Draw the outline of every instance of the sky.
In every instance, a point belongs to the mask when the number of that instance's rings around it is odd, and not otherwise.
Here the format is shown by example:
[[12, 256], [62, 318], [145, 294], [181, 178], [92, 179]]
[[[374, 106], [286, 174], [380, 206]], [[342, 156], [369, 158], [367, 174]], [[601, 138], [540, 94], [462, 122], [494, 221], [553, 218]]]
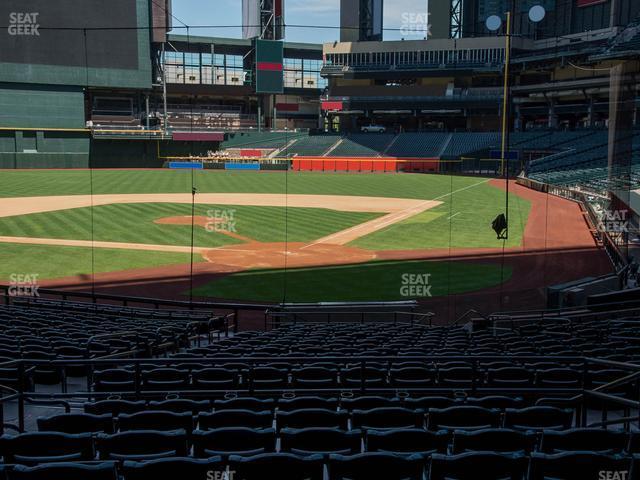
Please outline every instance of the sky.
[[[184, 26], [181, 22], [190, 26], [204, 25], [233, 26], [232, 28], [190, 28], [190, 35], [198, 35], [241, 38], [241, 0], [172, 0], [174, 33], [186, 33], [186, 29], [174, 27]], [[339, 10], [340, 0], [285, 0], [285, 22], [289, 25], [320, 26], [339, 26], [340, 16]], [[411, 30], [415, 30], [414, 26], [424, 23], [428, 0], [384, 0], [384, 28], [401, 29], [407, 27]], [[339, 39], [339, 30], [334, 28], [330, 29], [298, 28], [288, 26], [286, 33], [286, 41], [317, 43], [331, 42]], [[408, 39], [423, 38], [424, 34], [413, 34], [406, 31], [384, 31], [384, 40], [392, 40], [404, 37]]]

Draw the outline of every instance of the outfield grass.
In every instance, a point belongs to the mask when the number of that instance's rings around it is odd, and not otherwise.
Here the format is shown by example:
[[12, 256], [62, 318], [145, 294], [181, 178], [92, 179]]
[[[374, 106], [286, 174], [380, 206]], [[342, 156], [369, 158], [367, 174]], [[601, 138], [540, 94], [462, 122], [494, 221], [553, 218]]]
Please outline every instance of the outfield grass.
[[[40, 280], [60, 278], [74, 275], [85, 276], [89, 281], [92, 270], [92, 249], [79, 247], [7, 244], [0, 244], [0, 284], [9, 284], [11, 274], [38, 274]], [[112, 249], [95, 249], [93, 261], [95, 268], [95, 273], [99, 273], [142, 268], [181, 264], [188, 264], [190, 260], [190, 254]], [[199, 255], [194, 255], [194, 261], [203, 261]], [[188, 265], [185, 265], [185, 274], [188, 274]]]
[[[233, 214], [233, 226], [238, 234], [260, 242], [307, 242], [376, 218], [384, 214], [339, 211], [309, 208], [291, 208], [286, 210], [280, 207], [196, 205], [196, 216], [219, 217]], [[148, 204], [114, 204], [93, 207], [93, 233], [95, 241], [103, 241], [168, 245], [191, 245], [191, 225], [155, 224], [154, 220], [166, 217], [191, 215], [191, 206], [184, 204], [170, 204], [152, 203]], [[0, 218], [0, 236], [11, 236], [90, 240], [92, 221], [91, 208], [88, 207]], [[194, 230], [194, 245], [204, 247], [217, 247], [243, 242], [226, 235], [197, 226]]]
[[360, 301], [386, 301], [405, 300], [425, 298], [421, 293], [419, 297], [406, 292], [407, 296], [402, 293], [403, 275], [417, 275], [430, 274], [428, 281], [431, 296], [436, 297], [451, 294], [461, 294], [498, 285], [502, 279], [507, 282], [513, 272], [507, 266], [502, 273], [500, 265], [490, 264], [470, 264], [455, 262], [423, 261], [400, 261], [398, 262], [374, 262], [356, 265], [280, 270], [253, 270], [230, 275], [198, 288], [193, 291], [195, 296], [233, 299], [240, 301], [279, 302]]
[[[480, 185], [457, 193], [443, 199], [443, 204], [420, 214], [354, 241], [350, 245], [362, 248], [376, 250], [407, 250], [427, 248], [467, 248], [502, 247], [503, 241], [498, 239], [491, 227], [492, 220], [500, 213], [505, 212], [505, 192], [488, 185]], [[506, 244], [507, 248], [521, 245], [531, 205], [529, 201], [511, 193], [509, 199], [510, 234]], [[455, 190], [465, 188], [461, 177], [451, 177]]]
[[[419, 199], [435, 199], [459, 189], [483, 182], [481, 178], [456, 176], [412, 174], [342, 174], [295, 172], [267, 172], [193, 171], [194, 186], [202, 193], [277, 193], [331, 195], [348, 195]], [[90, 194], [167, 193], [190, 193], [192, 189], [192, 171], [159, 169], [155, 170], [44, 170], [3, 170], [0, 176], [0, 196], [10, 197]]]

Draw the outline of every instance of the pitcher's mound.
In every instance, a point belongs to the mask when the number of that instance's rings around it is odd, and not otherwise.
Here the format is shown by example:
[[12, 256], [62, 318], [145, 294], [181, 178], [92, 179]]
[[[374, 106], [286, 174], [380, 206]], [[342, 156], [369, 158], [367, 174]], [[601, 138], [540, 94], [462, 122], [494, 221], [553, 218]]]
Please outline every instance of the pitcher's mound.
[[244, 269], [257, 268], [261, 269], [268, 268], [295, 268], [303, 267], [341, 265], [371, 261], [377, 257], [375, 252], [347, 246], [324, 244], [287, 243], [249, 243], [249, 244], [229, 246], [207, 251], [202, 254], [205, 259], [211, 263]]

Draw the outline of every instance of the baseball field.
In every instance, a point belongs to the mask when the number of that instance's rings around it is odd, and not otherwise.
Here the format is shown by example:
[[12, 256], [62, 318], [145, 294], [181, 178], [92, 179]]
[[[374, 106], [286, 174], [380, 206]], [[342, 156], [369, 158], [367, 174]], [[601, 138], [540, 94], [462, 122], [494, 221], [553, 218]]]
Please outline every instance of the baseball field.
[[[130, 295], [210, 298], [249, 301], [279, 302], [393, 300], [440, 296], [481, 291], [513, 280], [514, 266], [495, 257], [500, 251], [524, 251], [535, 246], [541, 219], [534, 212], [542, 200], [515, 184], [509, 195], [509, 240], [499, 240], [491, 228], [492, 219], [505, 211], [504, 181], [476, 177], [412, 174], [360, 174], [277, 172], [180, 171], [179, 170], [5, 170], [0, 174], [0, 282], [7, 285], [15, 275], [37, 275], [39, 284], [47, 287], [81, 289], [93, 285], [95, 289], [121, 286]], [[588, 242], [582, 233], [569, 235], [566, 246], [579, 246]], [[571, 208], [561, 223], [581, 221]], [[193, 281], [185, 281], [193, 270]], [[530, 217], [539, 223], [532, 226]]]

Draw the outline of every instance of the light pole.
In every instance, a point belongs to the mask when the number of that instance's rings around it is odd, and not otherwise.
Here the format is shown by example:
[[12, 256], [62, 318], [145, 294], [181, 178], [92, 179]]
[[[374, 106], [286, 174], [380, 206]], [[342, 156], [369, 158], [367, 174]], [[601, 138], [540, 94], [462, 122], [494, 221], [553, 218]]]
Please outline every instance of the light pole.
[[[505, 203], [505, 213], [506, 227], [503, 238], [508, 240], [509, 224], [509, 167], [507, 155], [510, 157], [509, 144], [509, 131], [510, 127], [509, 123], [510, 103], [510, 74], [511, 44], [513, 17], [512, 11], [507, 11], [506, 15], [505, 38], [505, 51], [504, 74], [502, 116], [502, 128], [500, 170], [505, 179], [506, 196]], [[546, 15], [546, 10], [541, 5], [535, 5], [529, 11], [529, 20], [533, 23], [538, 23], [542, 21]], [[496, 32], [502, 27], [502, 18], [497, 15], [492, 15], [486, 19], [486, 27], [489, 31]]]

